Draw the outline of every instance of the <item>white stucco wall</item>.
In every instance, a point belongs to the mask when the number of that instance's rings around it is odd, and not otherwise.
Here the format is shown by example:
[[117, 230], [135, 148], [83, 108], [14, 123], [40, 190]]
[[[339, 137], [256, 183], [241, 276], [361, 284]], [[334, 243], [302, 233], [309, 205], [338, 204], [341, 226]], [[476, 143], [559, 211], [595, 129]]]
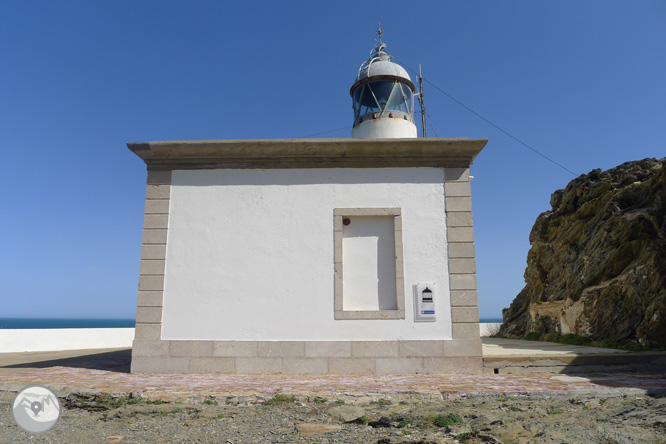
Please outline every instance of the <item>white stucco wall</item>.
[[342, 244], [344, 276], [343, 287], [343, 310], [375, 310], [386, 309], [393, 310], [397, 309], [396, 296], [394, 225], [393, 217], [353, 217], [349, 226], [343, 226]]
[[[443, 170], [435, 168], [401, 169], [187, 170], [173, 171], [165, 279], [162, 339], [225, 340], [314, 340], [451, 339], [450, 309], [444, 203]], [[406, 320], [334, 320], [334, 253], [333, 208], [361, 208], [397, 207], [402, 209]], [[414, 323], [412, 285], [422, 281], [439, 283], [440, 294], [436, 301], [437, 323]]]

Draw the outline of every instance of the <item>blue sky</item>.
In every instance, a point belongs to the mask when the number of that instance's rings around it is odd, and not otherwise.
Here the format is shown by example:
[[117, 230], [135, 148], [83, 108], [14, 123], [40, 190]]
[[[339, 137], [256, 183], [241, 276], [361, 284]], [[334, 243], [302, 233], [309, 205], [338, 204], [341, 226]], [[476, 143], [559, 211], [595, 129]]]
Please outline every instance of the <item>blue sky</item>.
[[[380, 20], [389, 52], [410, 70], [422, 65], [424, 78], [498, 126], [578, 174], [609, 168], [629, 160], [666, 156], [666, 1], [532, 1], [232, 2], [194, 1], [0, 2], [0, 204], [0, 317], [134, 317], [146, 172], [144, 163], [127, 149], [124, 143], [164, 140], [350, 137], [352, 121], [350, 88], [359, 65], [367, 58]], [[426, 84], [427, 136], [485, 138], [490, 140], [471, 168], [481, 317], [498, 317], [522, 288], [530, 230], [538, 214], [549, 209], [550, 194], [575, 176], [540, 157]]]

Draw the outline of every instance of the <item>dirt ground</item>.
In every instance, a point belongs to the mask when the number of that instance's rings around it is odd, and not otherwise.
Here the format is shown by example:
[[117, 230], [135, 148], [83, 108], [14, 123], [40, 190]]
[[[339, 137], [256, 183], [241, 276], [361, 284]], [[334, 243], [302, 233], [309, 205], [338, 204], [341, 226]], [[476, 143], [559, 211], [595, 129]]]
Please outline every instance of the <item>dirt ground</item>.
[[617, 392], [613, 394], [588, 393], [519, 395], [489, 394], [466, 396], [453, 395], [439, 399], [387, 395], [361, 398], [352, 405], [349, 400], [311, 396], [278, 395], [273, 397], [245, 399], [241, 397], [209, 398], [170, 402], [127, 396], [119, 397], [72, 393], [61, 400], [63, 414], [55, 428], [43, 434], [31, 435], [16, 426], [10, 413], [14, 392], [0, 392], [0, 443], [212, 443], [235, 444], [266, 443], [353, 443], [391, 444], [412, 443], [582, 443], [666, 443], [666, 398]]

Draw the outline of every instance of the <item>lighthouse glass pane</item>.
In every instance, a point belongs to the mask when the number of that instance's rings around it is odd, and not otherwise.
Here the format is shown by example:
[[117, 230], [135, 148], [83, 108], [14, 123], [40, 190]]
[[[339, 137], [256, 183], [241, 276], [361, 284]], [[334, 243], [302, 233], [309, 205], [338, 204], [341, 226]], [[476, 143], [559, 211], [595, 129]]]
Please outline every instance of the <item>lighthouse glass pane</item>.
[[397, 111], [401, 111], [408, 114], [407, 102], [407, 98], [404, 93], [401, 83], [396, 82], [386, 106], [386, 110]]
[[377, 81], [367, 84], [373, 92], [376, 99], [381, 109], [385, 108], [390, 96], [394, 86], [395, 81]]
[[369, 85], [366, 84], [359, 87], [354, 93], [353, 99], [355, 123], [356, 125], [362, 116], [373, 113], [380, 112], [381, 110]]
[[365, 114], [378, 111], [379, 107], [368, 85], [364, 85], [362, 94], [359, 102], [360, 108], [360, 114], [361, 116]]
[[360, 115], [361, 115], [360, 108], [361, 108], [360, 103], [361, 96], [365, 86], [361, 86], [354, 91], [353, 99], [354, 117], [355, 124], [358, 120]]
[[410, 88], [406, 85], [401, 83], [396, 83], [386, 109], [391, 110], [395, 110], [410, 114], [413, 112], [413, 105], [412, 92]]
[[407, 108], [407, 112], [410, 114], [413, 114], [413, 94], [412, 90], [408, 86], [404, 84], [400, 84], [400, 86], [403, 92], [403, 94], [405, 98], [405, 104]]

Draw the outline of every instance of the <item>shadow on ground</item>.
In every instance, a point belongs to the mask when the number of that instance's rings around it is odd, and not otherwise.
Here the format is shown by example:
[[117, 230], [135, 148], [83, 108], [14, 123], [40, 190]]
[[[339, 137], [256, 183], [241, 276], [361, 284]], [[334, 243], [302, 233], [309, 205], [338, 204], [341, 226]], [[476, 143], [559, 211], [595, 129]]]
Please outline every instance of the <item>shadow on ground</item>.
[[[269, 387], [271, 392], [287, 389], [304, 391], [396, 392], [442, 391], [519, 393], [548, 390], [555, 392], [589, 390], [594, 391], [632, 388], [640, 389], [646, 394], [657, 397], [666, 397], [666, 356], [647, 353], [625, 353], [609, 355], [534, 355], [492, 356], [493, 361], [485, 364], [505, 368], [508, 373], [476, 375], [332, 375], [303, 376], [287, 375], [217, 375], [213, 374], [187, 375], [130, 375], [131, 349], [112, 349], [11, 353], [0, 354], [0, 380], [11, 384], [32, 383], [64, 385], [75, 387], [105, 387], [112, 391], [153, 390], [181, 392], [210, 390], [211, 392], [264, 391]], [[647, 364], [648, 369], [639, 370]]]
[[2, 362], [5, 365], [0, 365], [0, 373], [18, 373], [22, 370], [40, 369], [54, 367], [61, 367], [82, 368], [96, 370], [101, 370], [125, 373], [130, 373], [131, 355], [131, 349], [124, 349], [105, 352], [78, 353], [72, 356], [62, 356], [62, 354], [46, 352], [38, 353], [15, 354], [17, 358], [22, 356], [21, 362], [11, 363]]

